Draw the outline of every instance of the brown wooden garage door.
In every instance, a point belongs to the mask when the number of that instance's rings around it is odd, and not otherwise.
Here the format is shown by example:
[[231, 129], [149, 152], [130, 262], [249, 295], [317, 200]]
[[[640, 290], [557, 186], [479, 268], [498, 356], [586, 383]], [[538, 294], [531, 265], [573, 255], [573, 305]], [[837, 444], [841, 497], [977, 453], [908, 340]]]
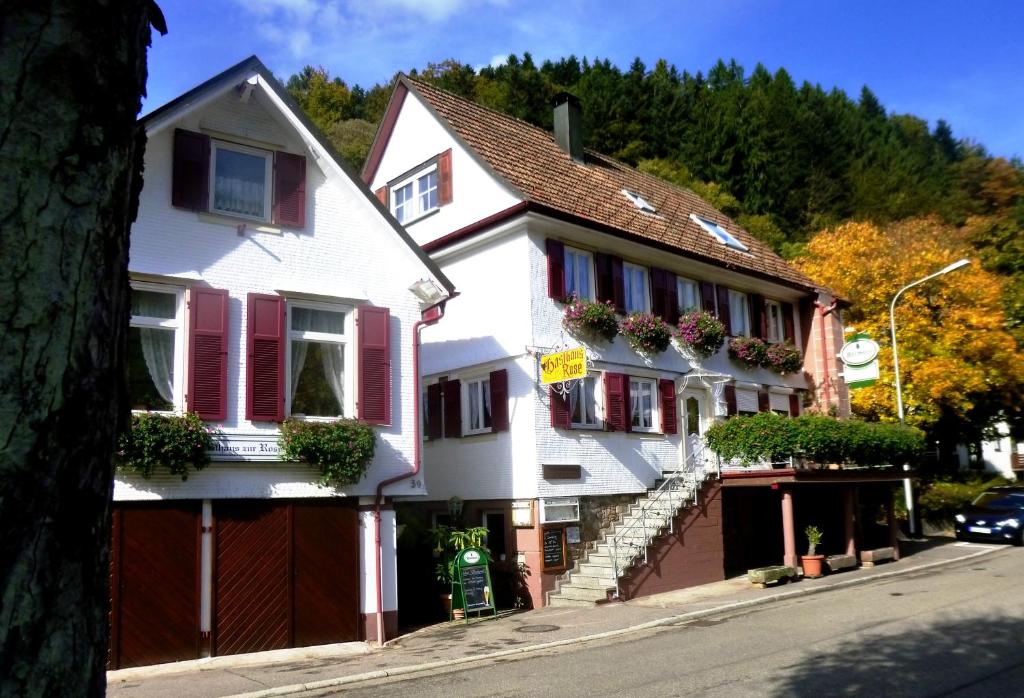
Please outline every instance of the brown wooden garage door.
[[355, 506], [340, 501], [295, 502], [236, 500], [214, 502], [216, 541], [215, 566], [214, 653], [220, 655], [357, 640], [359, 601], [358, 521]]
[[198, 658], [199, 654], [199, 552], [201, 503], [196, 501], [164, 503], [119, 503], [115, 505], [113, 519], [111, 637], [110, 668], [121, 668]]

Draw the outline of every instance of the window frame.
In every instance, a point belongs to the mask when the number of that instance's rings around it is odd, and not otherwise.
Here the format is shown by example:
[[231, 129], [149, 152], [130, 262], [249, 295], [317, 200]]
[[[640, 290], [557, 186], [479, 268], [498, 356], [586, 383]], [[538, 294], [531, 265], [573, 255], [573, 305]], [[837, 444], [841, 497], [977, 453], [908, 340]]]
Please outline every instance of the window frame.
[[[355, 417], [355, 376], [357, 369], [354, 358], [354, 321], [355, 309], [350, 305], [338, 302], [315, 301], [292, 297], [285, 297], [285, 350], [284, 365], [285, 417], [289, 419], [330, 422]], [[344, 345], [343, 358], [344, 363], [343, 388], [345, 392], [341, 416], [292, 415], [292, 344], [294, 340], [303, 341], [340, 344]], [[345, 313], [344, 332], [341, 336], [341, 340], [334, 339], [340, 335], [311, 331], [292, 330], [292, 312], [293, 308], [301, 308]]]
[[[677, 306], [681, 315], [687, 312], [698, 311], [702, 309], [702, 300], [700, 284], [698, 281], [687, 277], [676, 276], [676, 284]], [[685, 286], [690, 286], [693, 291], [694, 304], [689, 306], [684, 305], [683, 300], [683, 290]]]
[[[210, 159], [208, 213], [221, 216], [226, 216], [267, 223], [271, 222], [273, 205], [274, 171], [274, 151], [217, 139], [210, 138]], [[222, 149], [248, 155], [264, 157], [264, 200], [263, 204], [264, 216], [255, 216], [216, 208], [216, 168], [218, 151]]]
[[[764, 303], [764, 311], [766, 332], [765, 341], [772, 343], [781, 343], [785, 341], [785, 327], [782, 302], [770, 299], [766, 299]], [[773, 318], [773, 310], [775, 314]]]
[[[440, 171], [438, 166], [437, 157], [429, 162], [415, 169], [388, 185], [389, 210], [398, 222], [404, 226], [412, 223], [440, 209]], [[419, 181], [433, 173], [435, 177], [434, 189], [436, 204], [432, 207], [425, 209], [421, 206], [421, 198], [423, 193], [419, 189]], [[404, 208], [411, 202], [415, 208], [406, 218], [399, 218], [396, 194], [408, 185], [412, 185], [413, 191], [411, 199], [403, 203]]]
[[[595, 262], [593, 253], [589, 251], [567, 245], [565, 245], [563, 258], [566, 296], [572, 296], [575, 292], [581, 300], [594, 301], [596, 297]], [[588, 288], [585, 296], [579, 295], [579, 293], [569, 288], [570, 265], [572, 269], [572, 276], [575, 280], [577, 266], [576, 262], [570, 263], [570, 256], [583, 261], [587, 266]]]
[[[640, 433], [660, 433], [660, 395], [658, 387], [659, 379], [642, 376], [633, 376], [628, 376], [629, 384], [630, 405], [628, 406], [630, 431]], [[632, 400], [634, 395], [641, 396], [639, 388], [640, 384], [649, 384], [651, 395], [650, 426], [638, 426], [633, 423], [633, 417]], [[640, 409], [641, 423], [643, 414], [643, 409], [641, 404]]]
[[[479, 386], [479, 403], [482, 408], [484, 403], [483, 386], [487, 382], [487, 393], [488, 403], [491, 399], [490, 380], [489, 374], [485, 374], [461, 379], [461, 392], [462, 432], [463, 436], [467, 436], [492, 433], [493, 415], [493, 403], [491, 409], [490, 423], [475, 428], [471, 426], [470, 390], [474, 389], [470, 386]], [[481, 422], [483, 422], [483, 413], [481, 413]]]
[[[651, 313], [650, 287], [650, 273], [647, 267], [629, 262], [623, 261], [624, 308], [627, 314], [632, 313]], [[643, 298], [643, 307], [639, 309], [632, 307], [630, 302], [632, 298], [631, 290], [632, 286], [631, 271], [638, 271], [642, 273], [643, 279], [641, 286]]]
[[591, 395], [593, 408], [593, 422], [574, 422], [575, 412], [572, 401], [572, 393], [569, 397], [570, 425], [572, 429], [583, 429], [600, 430], [604, 428], [603, 407], [599, 395], [604, 393], [601, 389], [601, 375], [596, 373], [588, 373], [584, 378], [575, 383], [571, 390], [574, 392], [578, 390], [583, 391], [587, 381], [593, 381], [593, 390]]
[[[730, 324], [731, 336], [738, 337], [752, 337], [751, 329], [750, 296], [745, 292], [729, 288], [728, 291], [730, 318]], [[741, 302], [742, 308], [742, 312], [737, 312], [734, 302]], [[738, 324], [741, 319], [743, 326], [738, 332]]]
[[131, 291], [146, 291], [166, 294], [175, 296], [175, 315], [174, 319], [130, 315], [129, 327], [174, 329], [174, 351], [173, 406], [171, 410], [132, 410], [133, 413], [172, 414], [181, 414], [184, 410], [185, 401], [184, 397], [186, 376], [185, 372], [186, 334], [187, 330], [186, 319], [185, 287], [153, 282], [130, 281]]

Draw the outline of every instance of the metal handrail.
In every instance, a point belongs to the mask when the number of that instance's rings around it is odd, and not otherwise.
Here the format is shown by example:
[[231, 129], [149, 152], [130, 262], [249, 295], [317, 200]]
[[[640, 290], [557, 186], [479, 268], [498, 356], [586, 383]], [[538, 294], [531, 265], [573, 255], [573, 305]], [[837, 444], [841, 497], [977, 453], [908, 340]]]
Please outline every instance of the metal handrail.
[[[671, 533], [676, 510], [673, 493], [678, 483], [689, 486], [695, 503], [698, 501], [700, 487], [709, 475], [714, 475], [718, 471], [718, 467], [707, 468], [708, 464], [704, 458], [705, 444], [700, 442], [677, 469], [668, 475], [654, 491], [647, 495], [646, 500], [640, 504], [639, 516], [633, 516], [631, 521], [611, 536], [610, 547], [616, 588], [615, 595], [617, 599], [620, 595], [620, 578], [626, 566], [632, 563], [640, 550], [646, 564], [648, 544], [654, 536], [647, 528], [647, 513], [667, 496], [669, 507], [668, 513], [659, 515], [655, 520], [660, 522], [658, 528], [662, 528], [667, 523]], [[644, 533], [638, 537], [643, 541], [642, 545], [626, 538], [631, 537], [638, 525]], [[621, 544], [630, 551], [624, 558], [624, 564], [620, 567], [619, 545]], [[680, 509], [685, 502], [685, 495], [680, 502]], [[699, 475], [697, 463], [701, 463]]]

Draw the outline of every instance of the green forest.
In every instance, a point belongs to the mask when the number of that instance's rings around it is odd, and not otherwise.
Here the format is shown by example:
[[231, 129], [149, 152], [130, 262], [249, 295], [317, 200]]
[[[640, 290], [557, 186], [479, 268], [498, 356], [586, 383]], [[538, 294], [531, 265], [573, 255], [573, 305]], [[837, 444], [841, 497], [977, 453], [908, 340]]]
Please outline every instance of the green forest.
[[[547, 129], [552, 127], [551, 98], [567, 90], [582, 100], [585, 145], [696, 192], [785, 257], [799, 262], [810, 251], [809, 240], [852, 220], [894, 230], [903, 221], [924, 219], [1000, 281], [1004, 328], [1024, 347], [1024, 175], [1024, 163], [990, 154], [982, 144], [958, 137], [942, 119], [933, 126], [917, 115], [890, 113], [867, 85], [856, 95], [804, 81], [799, 85], [783, 68], [772, 72], [759, 64], [749, 71], [734, 61], [720, 60], [705, 71], [691, 73], [659, 60], [650, 68], [638, 58], [625, 70], [605, 60], [570, 57], [537, 65], [529, 54], [509, 56], [504, 64], [477, 69], [453, 59], [411, 70], [407, 74]], [[286, 82], [289, 91], [353, 166], [361, 167], [390, 96], [393, 83], [353, 87], [324, 69], [308, 66]], [[999, 396], [997, 412], [1024, 428], [1019, 410], [1024, 376], [1012, 376]], [[987, 409], [985, 419], [974, 421], [973, 433], [992, 423], [993, 412]], [[913, 280], [893, 278], [893, 289]]]

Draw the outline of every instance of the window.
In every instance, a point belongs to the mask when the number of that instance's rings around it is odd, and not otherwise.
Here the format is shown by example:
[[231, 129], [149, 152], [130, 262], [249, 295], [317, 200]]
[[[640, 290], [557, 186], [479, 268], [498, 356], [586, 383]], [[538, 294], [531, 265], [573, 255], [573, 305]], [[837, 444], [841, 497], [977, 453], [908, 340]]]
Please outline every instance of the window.
[[765, 305], [766, 339], [769, 342], [782, 342], [785, 338], [782, 305], [778, 301], [770, 300], [766, 300]]
[[465, 422], [466, 427], [464, 433], [469, 434], [491, 432], [491, 399], [490, 382], [487, 378], [466, 381]]
[[571, 418], [572, 428], [597, 428], [599, 424], [597, 413], [597, 378], [593, 376], [587, 376], [573, 384], [569, 397], [572, 411]]
[[392, 198], [392, 210], [397, 220], [401, 223], [410, 222], [434, 210], [439, 207], [438, 174], [436, 162], [416, 172], [411, 176], [391, 186]]
[[649, 213], [656, 213], [656, 208], [646, 200], [638, 193], [623, 188], [622, 192], [635, 206], [639, 210]]
[[657, 423], [657, 390], [656, 381], [650, 379], [630, 378], [631, 426], [633, 431], [654, 431]]
[[625, 309], [627, 313], [638, 312], [649, 312], [647, 272], [646, 268], [628, 263], [623, 263]]
[[592, 300], [594, 296], [592, 269], [592, 254], [565, 246], [565, 284], [566, 296], [574, 295], [581, 299]]
[[133, 410], [160, 411], [173, 411], [181, 408], [183, 392], [184, 340], [184, 314], [183, 289], [153, 284], [132, 284], [128, 356], [128, 389], [130, 405]]
[[677, 277], [677, 293], [678, 307], [680, 314], [701, 309], [701, 298], [699, 285], [696, 281], [680, 277]]
[[748, 297], [745, 293], [729, 289], [728, 294], [731, 331], [732, 335], [737, 336], [750, 336], [750, 325], [749, 316]]
[[750, 415], [759, 413], [758, 394], [756, 390], [736, 388], [736, 395], [737, 413], [741, 415]]
[[490, 552], [492, 561], [504, 561], [506, 557], [507, 546], [506, 541], [506, 517], [504, 512], [491, 511], [483, 513], [482, 526], [487, 529], [487, 534], [484, 540], [486, 546]]
[[350, 314], [348, 309], [338, 306], [290, 301], [288, 305], [288, 322], [289, 334], [287, 366], [289, 414], [293, 416], [316, 417], [343, 417], [346, 412], [347, 382], [346, 366], [347, 330]]
[[210, 199], [212, 211], [264, 221], [270, 218], [272, 152], [213, 140], [213, 156], [211, 160], [211, 188]]
[[700, 425], [700, 405], [699, 400], [695, 397], [688, 397], [686, 400], [686, 434], [699, 436], [701, 432]]
[[730, 248], [740, 251], [748, 252], [749, 248], [719, 224], [695, 214], [690, 214], [690, 218], [710, 234], [719, 242]]

